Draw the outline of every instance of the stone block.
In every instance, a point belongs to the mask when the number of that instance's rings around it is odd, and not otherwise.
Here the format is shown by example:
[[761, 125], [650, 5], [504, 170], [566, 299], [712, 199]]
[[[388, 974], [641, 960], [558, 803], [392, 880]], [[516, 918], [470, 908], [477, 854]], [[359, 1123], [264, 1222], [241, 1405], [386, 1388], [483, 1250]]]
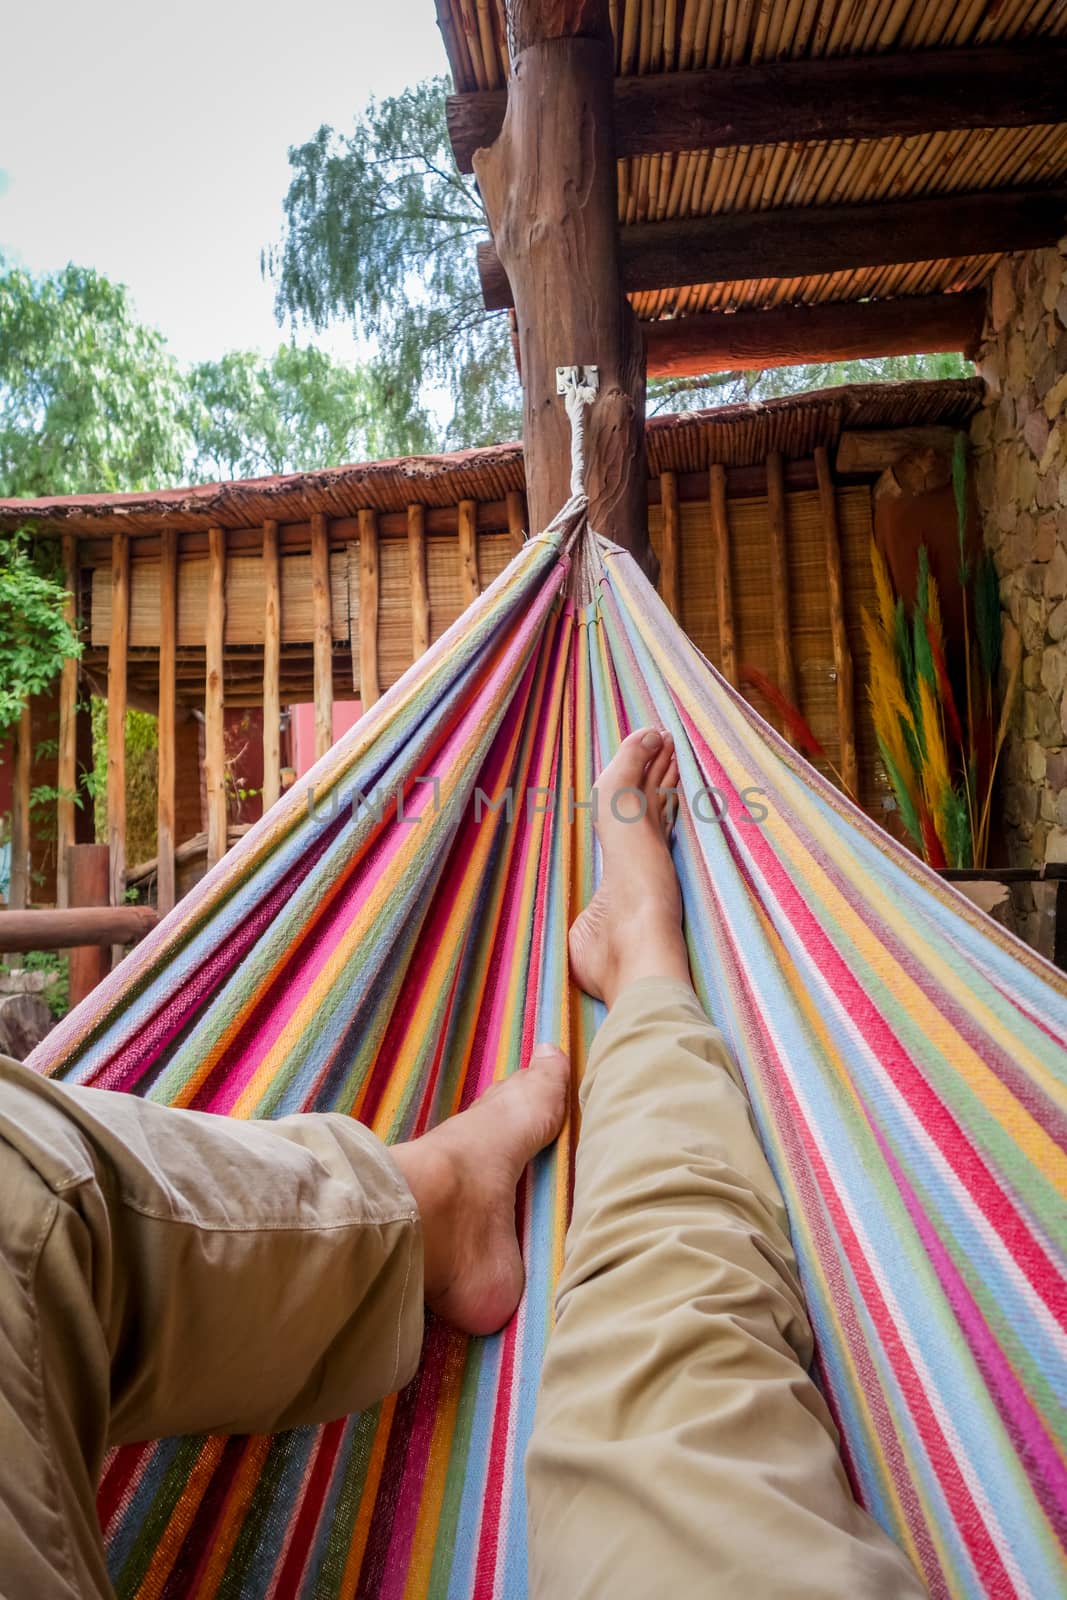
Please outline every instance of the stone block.
[[1067, 828], [1055, 827], [1049, 831], [1045, 845], [1044, 860], [1049, 863], [1063, 864], [1067, 863]]
[[1041, 686], [1041, 679], [1042, 657], [1035, 654], [1026, 656], [1022, 664], [1022, 682], [1025, 689], [1035, 690]]
[[1047, 608], [1043, 603], [1031, 597], [1027, 598], [1022, 609], [1022, 623], [1021, 630], [1023, 646], [1026, 651], [1037, 651], [1043, 649], [1046, 639], [1046, 631], [1050, 620], [1047, 614]]
[[1053, 820], [1058, 828], [1067, 830], [1067, 790], [1061, 790], [1055, 799]]
[[1059, 504], [1059, 474], [1054, 466], [1042, 477], [1037, 481], [1031, 502], [1039, 511], [1055, 509]]
[[1063, 327], [1067, 328], [1067, 283], [1065, 283], [1057, 298], [1055, 309], [1055, 314], [1058, 321]]
[[1067, 787], [1067, 749], [1062, 748], [1050, 749], [1046, 754], [1046, 783], [1055, 793]]
[[998, 263], [994, 273], [990, 299], [990, 309], [994, 331], [999, 333], [1007, 324], [1015, 309], [1016, 297], [1012, 260], [1008, 257], [1002, 257]]
[[1044, 784], [1039, 792], [1039, 819], [1050, 823], [1055, 819], [1057, 804], [1057, 795]]
[[1063, 726], [1061, 718], [1061, 704], [1047, 694], [1040, 694], [1037, 700], [1037, 729], [1036, 736], [1042, 745], [1048, 747], [1058, 747], [1063, 741]]
[[992, 408], [986, 404], [974, 418], [971, 426], [970, 435], [974, 451], [982, 450], [989, 442], [992, 436], [993, 420]]
[[1055, 516], [1051, 513], [1042, 517], [1037, 523], [1034, 536], [1033, 559], [1039, 562], [1050, 562], [1056, 549], [1057, 526]]
[[1035, 820], [1037, 813], [1037, 791], [1035, 786], [1044, 782], [1046, 767], [1046, 754], [1043, 746], [1033, 741], [1027, 744], [1026, 754], [1027, 766], [1027, 776], [1030, 786], [1029, 793], [1032, 797], [1032, 804], [1028, 801], [1027, 808], [1028, 820]]
[[1029, 332], [1018, 331], [1013, 332], [1008, 342], [1007, 353], [1007, 384], [1015, 390], [1021, 389], [1029, 375], [1027, 353], [1027, 344], [1036, 328], [1035, 324], [1035, 329]]
[[1019, 726], [1019, 735], [1023, 741], [1036, 739], [1038, 731], [1038, 720], [1037, 709], [1040, 696], [1037, 692], [1024, 691], [1021, 700], [1021, 712]]
[[1067, 649], [1060, 645], [1051, 645], [1043, 651], [1040, 677], [1042, 686], [1053, 699], [1059, 699], [1067, 685]]
[[1042, 306], [1047, 311], [1053, 311], [1065, 282], [1065, 261], [1058, 251], [1051, 249], [1045, 253], [1044, 270], [1044, 281], [1042, 293]]
[[1062, 372], [1045, 394], [1043, 403], [1045, 412], [1050, 421], [1056, 419], [1064, 410], [1067, 405], [1067, 372]]
[[1028, 574], [1035, 571], [1044, 573], [1044, 594], [1050, 599], [1059, 599], [1067, 595], [1067, 550], [1062, 544], [1056, 543], [1050, 561], [1043, 566], [1039, 564], [1030, 565], [1025, 569]]
[[1042, 410], [1035, 410], [1027, 418], [1023, 427], [1023, 437], [1035, 459], [1041, 461], [1048, 443], [1050, 431], [1050, 423]]
[[[1038, 460], [1038, 473], [1044, 477], [1054, 466], [1058, 468], [1067, 457], [1067, 435], [1064, 430], [1064, 423], [1059, 423], [1049, 431], [1044, 448]], [[1035, 416], [1042, 415], [1035, 412]]]

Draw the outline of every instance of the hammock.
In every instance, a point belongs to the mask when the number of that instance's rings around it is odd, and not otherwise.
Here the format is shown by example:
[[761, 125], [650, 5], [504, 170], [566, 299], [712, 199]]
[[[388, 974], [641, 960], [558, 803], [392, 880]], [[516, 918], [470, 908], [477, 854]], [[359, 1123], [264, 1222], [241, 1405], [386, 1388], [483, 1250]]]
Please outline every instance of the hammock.
[[[1067, 1583], [1067, 1405], [1064, 1110], [1067, 985], [1057, 972], [976, 911], [809, 768], [716, 673], [680, 631], [630, 557], [589, 532], [579, 496], [466, 613], [45, 1042], [33, 1064], [68, 1079], [243, 1118], [309, 1110], [351, 1112], [389, 1141], [416, 1136], [522, 1064], [537, 1037], [562, 1039], [580, 1073], [600, 1010], [567, 984], [565, 928], [594, 888], [596, 862], [586, 798], [594, 776], [626, 730], [651, 721], [674, 733], [685, 795], [675, 843], [695, 985], [740, 1062], [765, 1146], [786, 1197], [818, 1345], [818, 1378], [832, 1404], [856, 1495], [911, 1557], [933, 1595], [1052, 1597]], [[431, 1322], [417, 1379], [369, 1413], [271, 1438], [184, 1438], [119, 1449], [107, 1459], [98, 1506], [120, 1596], [377, 1597], [384, 1600], [521, 1598], [527, 1590], [522, 1466], [564, 1239], [576, 1130], [572, 1119], [556, 1147], [533, 1164], [518, 1202], [529, 1289], [503, 1334], [475, 1342]]]

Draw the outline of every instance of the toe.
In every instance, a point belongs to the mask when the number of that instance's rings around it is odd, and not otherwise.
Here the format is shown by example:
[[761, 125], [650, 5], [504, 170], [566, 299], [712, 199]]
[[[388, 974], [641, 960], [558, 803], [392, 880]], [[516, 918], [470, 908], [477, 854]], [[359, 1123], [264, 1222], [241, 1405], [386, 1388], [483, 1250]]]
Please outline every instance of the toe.
[[568, 1055], [552, 1043], [537, 1044], [523, 1078], [528, 1096], [529, 1119], [525, 1132], [526, 1149], [523, 1164], [556, 1138], [560, 1131], [566, 1114], [570, 1082], [570, 1064]]
[[658, 730], [648, 727], [636, 730], [625, 738], [598, 780], [597, 786], [612, 791], [625, 787], [637, 786], [642, 782], [648, 763], [662, 747], [663, 737]]
[[674, 758], [673, 738], [669, 735], [662, 735], [662, 745], [649, 763], [646, 784], [646, 788], [650, 798], [654, 797], [657, 789], [664, 786], [667, 774]]

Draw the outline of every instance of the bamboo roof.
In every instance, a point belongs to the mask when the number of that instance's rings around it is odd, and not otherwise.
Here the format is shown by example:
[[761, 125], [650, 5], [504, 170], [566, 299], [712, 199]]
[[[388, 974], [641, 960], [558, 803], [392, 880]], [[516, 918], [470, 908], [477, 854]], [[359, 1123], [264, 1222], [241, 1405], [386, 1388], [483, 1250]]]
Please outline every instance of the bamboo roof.
[[[618, 162], [620, 223], [626, 226], [721, 214], [902, 200], [965, 192], [1062, 187], [1067, 174], [1067, 93], [1064, 120], [1040, 126], [974, 128], [897, 137], [765, 144], [629, 158]], [[1067, 40], [1067, 6], [1057, 0], [722, 0], [610, 0], [618, 78], [785, 62], [968, 48], [1040, 39]], [[988, 278], [999, 255], [945, 256], [938, 259], [827, 273], [817, 277], [759, 278], [634, 293], [634, 309], [645, 319], [695, 313], [953, 292], [974, 288]], [[495, 90], [504, 86], [509, 68], [503, 0], [437, 0], [438, 16], [458, 93]]]
[[[98, 538], [114, 532], [149, 535], [165, 526], [189, 533], [215, 525], [230, 529], [257, 527], [269, 519], [282, 523], [303, 523], [315, 512], [337, 519], [354, 517], [361, 509], [401, 513], [409, 504], [452, 508], [463, 500], [495, 502], [524, 487], [522, 444], [508, 443], [481, 449], [334, 467], [312, 472], [203, 485], [121, 493], [0, 500], [0, 529], [29, 524], [41, 530]], [[978, 378], [852, 385], [744, 404], [650, 418], [647, 427], [649, 477], [656, 480], [663, 472], [703, 472], [716, 462], [730, 468], [760, 465], [775, 451], [788, 460], [809, 459], [818, 444], [833, 449], [845, 430], [927, 425], [964, 426], [981, 404], [983, 388]]]

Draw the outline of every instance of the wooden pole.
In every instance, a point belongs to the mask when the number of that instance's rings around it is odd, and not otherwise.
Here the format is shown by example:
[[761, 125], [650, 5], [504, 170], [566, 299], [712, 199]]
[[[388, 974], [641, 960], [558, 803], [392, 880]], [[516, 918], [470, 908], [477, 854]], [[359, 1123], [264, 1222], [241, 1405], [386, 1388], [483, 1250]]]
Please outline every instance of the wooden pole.
[[528, 529], [528, 521], [524, 496], [521, 490], [509, 490], [506, 496], [506, 505], [508, 528], [513, 554], [518, 553], [522, 546]]
[[226, 550], [224, 530], [216, 527], [209, 529], [209, 563], [207, 609], [205, 635], [205, 759], [204, 768], [207, 808], [207, 864], [209, 868], [217, 863], [225, 852], [227, 843], [227, 802], [225, 782], [224, 697], [224, 649]]
[[311, 568], [312, 590], [315, 753], [316, 761], [328, 751], [333, 741], [332, 628], [328, 525], [325, 514], [313, 513], [311, 520]]
[[[79, 673], [78, 660], [73, 656], [64, 659], [59, 692], [59, 713], [56, 822], [57, 830], [56, 889], [57, 905], [64, 908], [70, 904], [69, 866], [69, 849], [75, 841], [77, 802], [77, 708]], [[65, 587], [68, 597], [64, 605], [64, 614], [70, 626], [76, 629], [77, 619], [79, 571], [76, 536], [65, 533], [62, 537], [62, 555]]]
[[413, 658], [417, 659], [430, 647], [430, 612], [427, 576], [425, 523], [425, 507], [421, 504], [413, 503], [407, 507], [409, 568], [412, 611], [412, 642]]
[[[30, 706], [28, 701], [23, 707], [13, 737], [11, 857], [8, 904], [11, 911], [21, 910], [28, 906], [30, 899], [30, 810], [32, 747], [32, 723]], [[10, 966], [21, 966], [21, 950], [16, 946], [11, 952]]]
[[660, 592], [666, 605], [676, 619], [680, 619], [680, 574], [679, 507], [677, 476], [672, 470], [660, 474], [662, 529], [660, 547]]
[[[102, 844], [77, 844], [69, 850], [69, 875], [71, 902], [72, 907], [98, 907], [107, 905], [109, 896], [109, 848]], [[106, 949], [93, 945], [71, 948], [69, 958], [70, 1003], [72, 1008], [85, 998], [106, 976], [110, 963], [109, 953]]]
[[107, 742], [107, 819], [110, 903], [117, 906], [124, 904], [126, 883], [126, 756], [125, 733], [127, 702], [127, 666], [129, 619], [129, 541], [125, 532], [112, 535], [111, 618], [107, 672], [108, 733]]
[[831, 628], [837, 695], [837, 709], [840, 749], [840, 770], [846, 786], [858, 798], [858, 761], [856, 748], [853, 661], [846, 628], [840, 533], [834, 486], [826, 448], [820, 445], [815, 449], [814, 456], [819, 489], [824, 537]]
[[27, 947], [38, 950], [55, 949], [73, 949], [89, 945], [103, 947], [129, 944], [140, 939], [158, 923], [159, 913], [152, 907], [127, 905], [120, 907], [75, 907], [58, 910], [44, 909], [6, 912], [0, 916], [0, 954]]
[[377, 514], [372, 510], [363, 509], [359, 513], [360, 541], [360, 698], [364, 712], [380, 698], [378, 659], [379, 574]]
[[721, 671], [726, 679], [735, 689], [738, 685], [738, 680], [731, 569], [731, 548], [727, 506], [725, 466], [714, 464], [710, 470], [710, 503], [711, 521], [715, 546], [715, 571]]
[[263, 717], [263, 784], [262, 803], [264, 812], [275, 804], [281, 794], [281, 765], [280, 742], [281, 709], [280, 694], [281, 640], [281, 606], [278, 526], [275, 520], [266, 520], [263, 529], [264, 601]]
[[176, 748], [176, 665], [178, 590], [178, 538], [176, 529], [164, 528], [161, 533], [158, 719], [157, 871], [157, 906], [163, 916], [172, 909], [176, 900], [175, 832]]
[[[797, 688], [791, 638], [787, 544], [787, 513], [782, 456], [775, 451], [767, 459], [767, 476], [772, 602], [777, 684], [782, 693], [793, 706], [797, 705]], [[794, 742], [787, 725], [781, 730], [790, 743]]]
[[464, 605], [469, 606], [481, 593], [478, 569], [477, 534], [477, 502], [470, 500], [460, 501], [458, 512], [458, 537]]
[[644, 425], [645, 373], [642, 337], [621, 285], [613, 115], [614, 59], [608, 0], [513, 0], [509, 13], [513, 59], [506, 113], [499, 138], [473, 158], [479, 186], [515, 304], [524, 398], [524, 440], [530, 519], [535, 528], [544, 528], [570, 496], [570, 425], [555, 384], [558, 365], [598, 366], [600, 390], [586, 417], [586, 480], [592, 525], [652, 567], [647, 528]]

